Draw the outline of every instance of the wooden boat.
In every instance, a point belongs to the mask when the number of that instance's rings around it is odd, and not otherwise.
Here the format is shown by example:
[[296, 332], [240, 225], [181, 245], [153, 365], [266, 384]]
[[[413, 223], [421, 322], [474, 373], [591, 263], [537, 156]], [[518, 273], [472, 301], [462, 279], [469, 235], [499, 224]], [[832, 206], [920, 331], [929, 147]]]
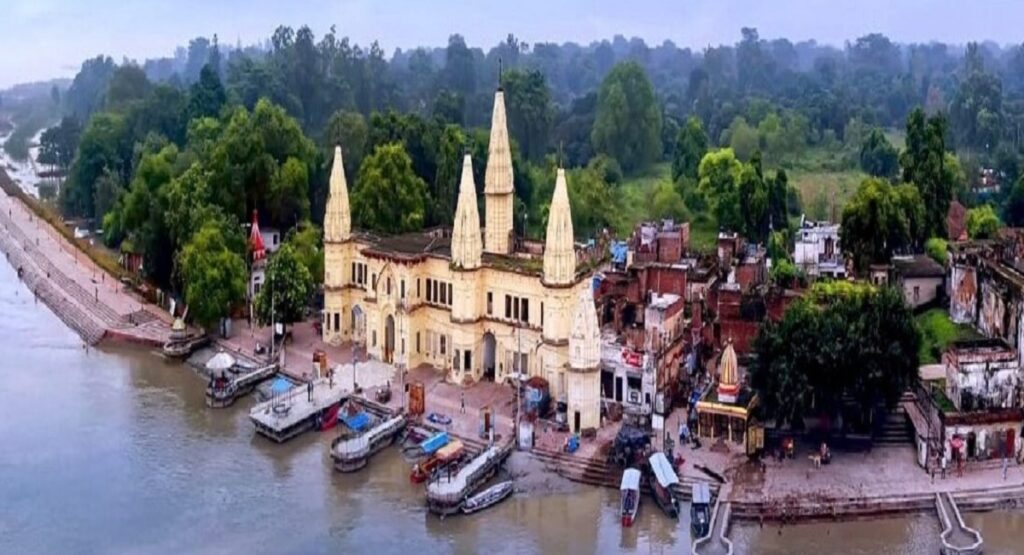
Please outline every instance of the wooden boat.
[[695, 538], [699, 538], [707, 536], [709, 532], [711, 517], [711, 504], [710, 489], [708, 483], [695, 483], [692, 487], [691, 514], [691, 537]]
[[656, 452], [649, 457], [649, 462], [653, 475], [651, 483], [655, 501], [670, 518], [678, 518], [679, 512], [679, 505], [672, 488], [678, 487], [679, 483], [678, 477], [670, 462], [663, 452]]
[[497, 484], [481, 492], [466, 499], [462, 507], [463, 514], [471, 514], [490, 507], [498, 503], [511, 495], [514, 489], [513, 481], [509, 480]]
[[429, 479], [434, 471], [446, 465], [455, 463], [462, 455], [465, 449], [463, 443], [458, 440], [453, 440], [442, 447], [424, 461], [415, 465], [410, 475], [410, 480], [414, 483], [422, 483]]
[[620, 487], [621, 498], [620, 507], [621, 522], [624, 527], [628, 527], [632, 526], [637, 513], [640, 500], [640, 471], [634, 468], [629, 468], [624, 471]]

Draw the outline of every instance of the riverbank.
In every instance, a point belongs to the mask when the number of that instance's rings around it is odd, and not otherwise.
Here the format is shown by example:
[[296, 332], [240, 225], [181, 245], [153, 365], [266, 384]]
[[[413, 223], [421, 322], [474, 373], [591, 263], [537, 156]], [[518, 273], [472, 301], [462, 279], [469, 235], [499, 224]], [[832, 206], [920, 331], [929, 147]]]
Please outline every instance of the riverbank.
[[88, 345], [95, 345], [103, 341], [125, 342], [158, 348], [169, 339], [171, 318], [165, 311], [145, 301], [102, 268], [48, 221], [44, 221], [21, 197], [12, 195], [9, 177], [0, 167], [0, 180], [5, 185], [0, 196], [0, 250], [36, 297], [46, 305]]

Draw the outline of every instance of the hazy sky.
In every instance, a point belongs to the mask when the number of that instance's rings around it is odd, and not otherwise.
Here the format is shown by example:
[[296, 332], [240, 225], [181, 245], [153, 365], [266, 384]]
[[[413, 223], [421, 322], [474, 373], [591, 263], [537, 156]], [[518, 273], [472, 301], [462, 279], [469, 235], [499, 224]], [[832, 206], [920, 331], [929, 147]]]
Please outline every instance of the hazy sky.
[[100, 53], [136, 59], [170, 55], [175, 47], [196, 36], [218, 34], [223, 43], [250, 43], [267, 38], [278, 24], [309, 25], [318, 36], [334, 23], [340, 35], [347, 35], [363, 45], [377, 38], [388, 54], [396, 47], [445, 44], [450, 33], [461, 33], [471, 46], [491, 46], [511, 32], [527, 42], [568, 41], [587, 42], [619, 34], [642, 37], [652, 44], [670, 39], [680, 45], [698, 48], [711, 44], [736, 42], [741, 26], [754, 26], [766, 38], [814, 39], [836, 45], [870, 32], [881, 32], [900, 42], [940, 41], [954, 43], [988, 39], [1005, 44], [1023, 41], [1024, 0], [435, 0], [0, 0], [0, 87], [58, 76], [72, 77], [84, 59]]

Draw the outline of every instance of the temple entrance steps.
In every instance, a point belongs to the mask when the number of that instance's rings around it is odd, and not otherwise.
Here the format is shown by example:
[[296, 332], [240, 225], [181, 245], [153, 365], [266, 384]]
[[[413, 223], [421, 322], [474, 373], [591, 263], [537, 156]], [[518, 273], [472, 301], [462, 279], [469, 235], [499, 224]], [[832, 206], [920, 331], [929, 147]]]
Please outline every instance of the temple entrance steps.
[[912, 423], [903, 404], [914, 401], [913, 393], [908, 391], [904, 393], [902, 397], [894, 409], [887, 414], [885, 420], [876, 434], [875, 441], [875, 446], [903, 446], [914, 443], [914, 432]]

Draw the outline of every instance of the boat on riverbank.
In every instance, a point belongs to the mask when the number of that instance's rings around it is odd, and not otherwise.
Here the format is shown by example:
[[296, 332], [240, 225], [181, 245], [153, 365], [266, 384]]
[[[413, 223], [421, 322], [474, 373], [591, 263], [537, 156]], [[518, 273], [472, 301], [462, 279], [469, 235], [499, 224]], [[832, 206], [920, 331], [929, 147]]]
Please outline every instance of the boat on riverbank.
[[671, 464], [663, 452], [657, 452], [648, 457], [653, 476], [651, 484], [655, 500], [661, 509], [671, 518], [678, 518], [679, 512], [679, 503], [673, 491], [680, 483], [677, 475]]
[[708, 484], [702, 482], [692, 484], [691, 513], [691, 537], [696, 538], [701, 538], [707, 536], [710, 527], [711, 515], [711, 499], [710, 488]]
[[206, 403], [209, 408], [225, 408], [231, 406], [237, 399], [249, 394], [262, 382], [274, 376], [279, 369], [279, 365], [275, 363], [239, 373], [234, 378], [229, 378], [223, 374], [215, 377], [211, 377], [206, 389]]
[[407, 421], [404, 414], [399, 414], [353, 435], [341, 435], [333, 441], [330, 452], [334, 463], [334, 468], [340, 472], [353, 472], [365, 467], [372, 456], [393, 443], [395, 439], [405, 427]]
[[188, 357], [196, 350], [210, 343], [210, 338], [206, 335], [193, 335], [178, 339], [171, 339], [163, 344], [161, 351], [165, 357], [173, 359], [183, 359]]
[[[423, 461], [414, 465], [413, 469], [410, 475], [410, 481], [414, 483], [422, 483], [431, 478], [433, 474], [449, 467], [457, 466], [459, 461], [465, 453], [465, 446], [461, 441], [456, 439], [446, 443], [441, 447], [438, 448]], [[447, 440], [447, 433], [445, 437]]]
[[513, 442], [509, 441], [502, 444], [493, 444], [489, 446], [481, 453], [452, 473], [440, 473], [427, 485], [427, 506], [430, 511], [441, 516], [453, 514], [460, 511], [463, 504], [470, 494], [478, 488], [495, 474], [503, 461], [509, 456], [513, 448]]
[[496, 484], [486, 489], [481, 492], [466, 499], [461, 509], [464, 514], [471, 514], [488, 508], [500, 502], [510, 496], [514, 490], [514, 483], [510, 480]]
[[620, 514], [622, 526], [627, 527], [631, 527], [637, 514], [640, 500], [640, 471], [634, 468], [627, 468], [623, 474], [620, 486], [621, 497], [620, 504]]

